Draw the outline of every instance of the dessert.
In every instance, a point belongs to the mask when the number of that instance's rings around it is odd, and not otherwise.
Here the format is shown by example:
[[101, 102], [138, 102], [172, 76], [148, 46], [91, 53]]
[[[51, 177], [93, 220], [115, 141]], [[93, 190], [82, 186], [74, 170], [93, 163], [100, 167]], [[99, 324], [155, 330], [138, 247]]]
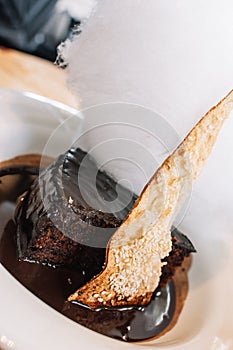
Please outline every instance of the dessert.
[[[188, 239], [172, 227], [173, 220], [186, 196], [191, 183], [197, 178], [212, 148], [223, 123], [233, 109], [233, 91], [204, 116], [175, 151], [161, 166], [144, 189], [139, 198], [126, 189], [120, 187], [120, 206], [112, 206], [116, 194], [116, 181], [102, 171], [97, 171], [96, 187], [99, 195], [91, 188], [96, 185], [90, 181], [92, 173], [98, 170], [95, 163], [85, 152], [79, 149], [72, 149], [59, 157], [37, 177], [27, 182], [27, 191], [23, 193], [24, 186], [18, 201], [14, 222], [10, 221], [5, 230], [0, 246], [0, 260], [23, 284], [50, 305], [77, 322], [106, 335], [126, 341], [138, 341], [160, 336], [173, 327], [181, 311], [187, 292], [187, 273], [190, 263], [190, 253], [196, 250]], [[86, 190], [87, 198], [77, 180], [84, 158], [88, 159], [83, 174], [83, 183]], [[110, 212], [103, 212], [99, 198], [109, 202]], [[0, 166], [0, 174], [4, 177], [9, 173], [7, 167]], [[26, 166], [19, 165], [18, 170], [21, 175], [25, 175]], [[17, 242], [13, 240], [17, 235]]]
[[[91, 183], [92, 174], [97, 172], [96, 185], [101, 197], [110, 201], [117, 196], [116, 187], [116, 182], [104, 172], [98, 171], [95, 163], [88, 154], [80, 149], [71, 149], [66, 153], [57, 158], [32, 184], [18, 206], [16, 216], [18, 249], [20, 259], [55, 266], [67, 266], [84, 272], [87, 279], [93, 277], [101, 271], [104, 265], [106, 247], [109, 239], [127, 216], [138, 197], [125, 188], [120, 189], [121, 195], [119, 199], [121, 210], [113, 213], [107, 213], [91, 208], [81, 196], [78, 181], [79, 167], [86, 156], [86, 171], [80, 176], [84, 176], [88, 195], [94, 195], [95, 185]], [[194, 251], [193, 245], [187, 243], [188, 249], [184, 246], [175, 243], [181, 241], [178, 230], [174, 230], [173, 238], [174, 242], [174, 252], [177, 256], [176, 262], [180, 264], [189, 251]], [[168, 277], [173, 274], [165, 264], [164, 268]], [[49, 205], [45, 206], [49, 198]], [[175, 267], [170, 266], [170, 270]]]
[[[7, 225], [0, 243], [0, 261], [19, 281], [36, 295], [58, 311], [77, 322], [100, 333], [125, 341], [137, 341], [159, 336], [170, 329], [176, 321], [183, 306], [188, 288], [187, 274], [190, 264], [190, 253], [196, 251], [187, 237], [174, 228], [172, 232], [172, 251], [166, 259], [159, 287], [155, 292], [150, 303], [142, 309], [140, 305], [131, 305], [123, 308], [105, 308], [94, 311], [85, 307], [66, 301], [68, 297], [73, 291], [75, 287], [83, 285], [102, 270], [105, 260], [105, 248], [91, 247], [82, 244], [87, 234], [88, 229], [84, 231], [84, 237], [79, 243], [58, 230], [51, 220], [46, 215], [41, 198], [36, 196], [36, 189], [39, 184], [38, 179], [35, 175], [39, 173], [40, 157], [33, 155], [32, 160], [36, 158], [38, 165], [30, 165], [30, 156], [22, 157], [20, 164], [17, 159], [4, 163], [0, 170], [0, 178], [4, 180], [7, 174], [21, 175], [24, 180], [24, 186], [20, 189], [27, 187], [27, 191], [19, 198], [16, 212], [16, 223], [12, 219]], [[75, 159], [75, 168], [77, 172], [79, 162], [86, 153], [78, 149], [71, 149], [64, 155], [60, 157], [41, 173], [40, 179], [61, 165], [61, 158]], [[117, 216], [102, 215], [102, 224], [109, 226], [115, 231], [116, 222], [119, 226], [137, 198], [134, 194], [130, 203], [125, 209], [114, 214]], [[107, 182], [108, 186], [101, 186], [103, 192], [110, 198], [115, 196], [114, 188], [115, 184], [114, 180], [104, 173], [99, 173], [102, 185]], [[74, 235], [78, 228], [82, 227], [78, 219], [77, 209], [79, 196], [73, 196], [77, 219], [75, 226], [68, 226], [74, 228]], [[92, 211], [92, 215], [88, 216], [92, 223], [98, 216], [98, 211]], [[53, 193], [53, 200], [56, 197], [62, 211], [61, 198]], [[69, 168], [69, 176], [73, 165], [66, 162], [65, 171]], [[147, 327], [148, 322], [154, 322], [154, 327]], [[72, 180], [76, 179], [76, 171], [72, 176]], [[69, 200], [64, 201], [63, 205], [69, 204]], [[90, 226], [91, 235], [94, 227]], [[59, 251], [60, 255], [51, 254]], [[1, 190], [7, 187], [0, 185]], [[56, 177], [52, 177], [56, 185]], [[66, 198], [70, 199], [69, 191]], [[64, 211], [68, 217], [69, 211]], [[98, 235], [98, 226], [94, 226], [96, 229]], [[92, 167], [95, 164], [90, 160]], [[21, 256], [19, 261], [18, 251]], [[66, 191], [71, 187], [67, 186]], [[82, 213], [86, 213], [84, 208]], [[103, 243], [107, 245], [107, 240]], [[69, 177], [69, 186], [71, 182]], [[24, 198], [22, 202], [20, 198]]]

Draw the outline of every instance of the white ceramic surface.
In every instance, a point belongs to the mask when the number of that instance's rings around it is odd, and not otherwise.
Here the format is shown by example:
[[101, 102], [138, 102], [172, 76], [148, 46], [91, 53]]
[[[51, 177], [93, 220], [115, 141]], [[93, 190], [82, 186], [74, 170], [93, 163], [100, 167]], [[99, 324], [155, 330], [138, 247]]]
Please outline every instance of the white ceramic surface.
[[[232, 152], [233, 146], [233, 115], [224, 126], [216, 146], [200, 178], [194, 187], [191, 202], [185, 217], [179, 227], [190, 236], [198, 251], [194, 258], [192, 268], [190, 272], [190, 290], [182, 313], [178, 323], [172, 331], [163, 337], [156, 341], [140, 344], [127, 344], [116, 341], [88, 330], [69, 320], [49, 307], [21, 286], [0, 264], [0, 348], [17, 350], [82, 349], [112, 350], [123, 349], [136, 349], [197, 350], [224, 350], [233, 349], [233, 337], [232, 333], [233, 315], [233, 305], [232, 301], [233, 289], [232, 271], [233, 263], [233, 223], [232, 218], [233, 196], [233, 188], [232, 184], [233, 174]], [[1, 160], [17, 154], [43, 151], [49, 136], [64, 120], [75, 115], [76, 111], [55, 103], [32, 96], [2, 90], [0, 94], [1, 107], [0, 126], [0, 140]], [[80, 131], [72, 128], [68, 128], [60, 134], [57, 152], [70, 144], [72, 138], [76, 138]], [[182, 120], [177, 119], [177, 131], [182, 124]], [[1, 221], [3, 217], [3, 208], [0, 208]], [[76, 124], [81, 126], [82, 122], [79, 118]]]

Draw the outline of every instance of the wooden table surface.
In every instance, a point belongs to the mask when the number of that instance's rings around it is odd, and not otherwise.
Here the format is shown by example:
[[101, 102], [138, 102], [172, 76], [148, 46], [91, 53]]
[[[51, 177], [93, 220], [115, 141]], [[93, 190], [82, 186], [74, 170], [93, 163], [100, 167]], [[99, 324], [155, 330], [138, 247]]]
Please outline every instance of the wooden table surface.
[[69, 91], [66, 85], [66, 72], [52, 63], [46, 60], [17, 51], [11, 49], [0, 47], [0, 87], [4, 87], [13, 89], [33, 92], [61, 102], [73, 107], [77, 107], [74, 96]]

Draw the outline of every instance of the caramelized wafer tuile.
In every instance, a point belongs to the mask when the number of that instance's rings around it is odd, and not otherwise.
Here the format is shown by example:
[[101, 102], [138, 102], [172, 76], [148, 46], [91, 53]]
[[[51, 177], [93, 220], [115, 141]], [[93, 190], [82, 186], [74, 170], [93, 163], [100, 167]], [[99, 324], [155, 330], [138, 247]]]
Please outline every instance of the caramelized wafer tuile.
[[92, 308], [108, 306], [122, 306], [132, 304], [139, 304], [143, 305], [149, 302], [153, 292], [159, 284], [163, 259], [168, 256], [171, 249], [171, 225], [189, 191], [191, 184], [198, 176], [214, 145], [221, 127], [233, 108], [233, 89], [219, 104], [211, 109], [196, 125], [176, 150], [170, 155], [156, 172], [144, 189], [128, 216], [112, 237], [107, 248], [105, 266], [102, 272], [68, 298], [69, 301], [76, 301]]

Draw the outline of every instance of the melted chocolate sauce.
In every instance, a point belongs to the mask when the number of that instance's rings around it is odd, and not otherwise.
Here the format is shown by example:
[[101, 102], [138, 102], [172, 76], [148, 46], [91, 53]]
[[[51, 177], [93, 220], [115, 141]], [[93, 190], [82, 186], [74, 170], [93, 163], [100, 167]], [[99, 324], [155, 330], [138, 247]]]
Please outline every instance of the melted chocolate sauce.
[[81, 305], [74, 303], [66, 302], [67, 297], [76, 289], [84, 284], [85, 277], [82, 273], [64, 268], [54, 268], [35, 263], [20, 261], [17, 256], [16, 237], [16, 227], [14, 221], [10, 220], [5, 229], [0, 244], [0, 261], [9, 272], [30, 291], [50, 306], [71, 319], [93, 330], [111, 337], [127, 341], [132, 341], [143, 340], [157, 336], [168, 326], [172, 319], [175, 311], [175, 289], [172, 281], [168, 282], [164, 288], [157, 288], [150, 303], [146, 307], [135, 306], [120, 308], [113, 308], [92, 310]]
[[[165, 331], [171, 323], [174, 317], [177, 302], [175, 285], [172, 279], [163, 287], [158, 287], [155, 292], [149, 304], [145, 306], [132, 306], [121, 308], [101, 308], [97, 310], [92, 310], [82, 305], [66, 301], [68, 296], [85, 283], [85, 271], [75, 271], [71, 269], [63, 267], [51, 267], [36, 263], [20, 261], [18, 257], [16, 239], [16, 225], [11, 213], [9, 215], [8, 222], [3, 232], [0, 232], [0, 261], [11, 274], [35, 295], [56, 310], [78, 323], [107, 336], [124, 341], [138, 341], [145, 340], [156, 337]], [[4, 173], [4, 177], [0, 181], [0, 191], [2, 204], [7, 200], [15, 200], [19, 193], [19, 187], [11, 180], [11, 189], [4, 193], [4, 180], [6, 173]], [[24, 181], [20, 178], [21, 190], [21, 194], [33, 179], [28, 175], [23, 177]]]

